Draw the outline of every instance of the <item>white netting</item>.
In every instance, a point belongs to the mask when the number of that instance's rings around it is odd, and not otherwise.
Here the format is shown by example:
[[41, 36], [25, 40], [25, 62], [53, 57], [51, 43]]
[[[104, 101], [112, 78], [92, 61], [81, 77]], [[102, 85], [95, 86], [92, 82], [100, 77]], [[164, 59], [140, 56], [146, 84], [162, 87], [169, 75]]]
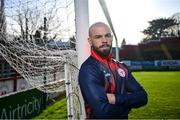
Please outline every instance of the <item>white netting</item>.
[[68, 63], [72, 64], [76, 66], [77, 60], [77, 56], [74, 50], [75, 46], [75, 39], [73, 36], [75, 35], [74, 6], [74, 0], [5, 0], [1, 2], [1, 11], [0, 17], [1, 25], [0, 34], [0, 54], [8, 61], [10, 65], [26, 79], [34, 87], [46, 92], [58, 92], [64, 89], [64, 63]]
[[[80, 114], [82, 113], [79, 98], [79, 91], [77, 79], [78, 70], [77, 67], [77, 54], [75, 50], [75, 23], [74, 0], [1, 0], [0, 15], [0, 53], [16, 71], [22, 75], [32, 86], [37, 88], [47, 93], [50, 92], [60, 92], [66, 90], [68, 109], [68, 117], [77, 119], [80, 118]], [[65, 71], [66, 65], [70, 66], [66, 70], [66, 84], [65, 81]], [[70, 91], [67, 89], [71, 89]]]

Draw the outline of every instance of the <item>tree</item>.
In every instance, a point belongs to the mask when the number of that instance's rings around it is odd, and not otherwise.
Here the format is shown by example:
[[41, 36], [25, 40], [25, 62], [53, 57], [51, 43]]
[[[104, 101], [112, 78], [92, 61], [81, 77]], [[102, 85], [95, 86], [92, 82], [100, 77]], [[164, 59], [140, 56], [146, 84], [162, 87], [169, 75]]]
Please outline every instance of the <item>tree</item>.
[[41, 37], [42, 39], [42, 36], [41, 32], [42, 31], [38, 30], [34, 33], [36, 34], [33, 36], [35, 40], [35, 42], [37, 45], [41, 45], [42, 41]]
[[161, 38], [159, 37], [166, 36], [170, 36], [175, 35], [172, 30], [169, 29], [172, 28], [170, 29], [175, 28], [173, 27], [179, 25], [179, 24], [176, 19], [172, 18], [160, 18], [158, 19], [154, 19], [156, 20], [149, 21], [149, 25], [150, 24], [148, 28], [142, 31], [142, 32], [145, 36], [145, 39], [144, 37], [143, 41], [152, 40], [157, 40]]
[[4, 10], [5, 8], [4, 4], [6, 4], [4, 2], [6, 1], [2, 0], [0, 2], [0, 32], [4, 34], [6, 33], [6, 23]]
[[173, 26], [168, 29], [171, 31], [176, 35], [174, 36], [180, 36], [180, 12], [179, 12], [174, 14], [173, 13], [172, 18], [175, 19], [178, 24], [178, 25]]
[[[60, 38], [65, 30], [63, 31], [62, 25], [64, 21], [60, 19], [62, 18], [57, 15], [57, 13], [63, 9], [58, 6], [60, 4], [59, 1], [55, 0], [48, 1], [47, 0], [42, 2], [41, 4], [46, 5], [43, 7], [47, 9], [44, 11], [40, 4], [35, 4], [35, 2], [24, 2], [28, 5], [26, 6], [20, 6], [17, 2], [16, 6], [11, 8], [14, 12], [13, 11], [13, 15], [9, 15], [15, 25], [10, 28], [15, 34], [19, 35], [19, 37], [23, 38], [24, 41], [34, 42], [33, 38], [34, 40], [35, 38], [35, 43], [39, 43], [38, 44], [41, 42], [47, 43], [50, 39], [58, 37]], [[39, 34], [41, 34], [41, 39], [40, 41]], [[18, 1], [20, 2], [24, 1], [22, 0]], [[45, 16], [44, 13], [44, 12], [46, 12]], [[33, 6], [34, 4], [35, 6], [35, 7]], [[40, 8], [37, 7], [41, 6], [40, 7]], [[32, 39], [27, 39], [30, 38]]]
[[76, 40], [74, 36], [70, 37], [70, 45], [72, 49], [76, 50], [76, 43], [75, 45], [76, 41]]
[[124, 37], [123, 40], [121, 44], [121, 47], [123, 47], [123, 45], [126, 45], [126, 41]]

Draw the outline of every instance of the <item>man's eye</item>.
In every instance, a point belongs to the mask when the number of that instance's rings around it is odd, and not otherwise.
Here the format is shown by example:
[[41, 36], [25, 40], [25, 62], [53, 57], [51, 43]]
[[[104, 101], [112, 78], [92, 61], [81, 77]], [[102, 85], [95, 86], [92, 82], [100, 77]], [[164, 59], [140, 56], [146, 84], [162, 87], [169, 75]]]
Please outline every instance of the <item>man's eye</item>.
[[104, 36], [109, 38], [112, 37], [111, 33], [109, 33]]
[[94, 38], [96, 39], [100, 39], [104, 37], [107, 38], [111, 38], [112, 37], [111, 33], [108, 33], [104, 35], [95, 35]]
[[95, 39], [99, 39], [102, 38], [102, 35], [97, 35], [96, 34]]

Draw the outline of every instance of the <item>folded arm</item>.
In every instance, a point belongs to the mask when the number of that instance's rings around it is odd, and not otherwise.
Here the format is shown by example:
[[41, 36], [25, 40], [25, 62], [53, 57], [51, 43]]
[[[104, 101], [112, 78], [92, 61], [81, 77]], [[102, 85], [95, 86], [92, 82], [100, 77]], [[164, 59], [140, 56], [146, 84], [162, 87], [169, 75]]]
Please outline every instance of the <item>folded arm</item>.
[[[137, 82], [130, 72], [128, 74], [128, 80], [126, 82], [127, 91], [124, 94], [125, 97], [126, 95], [127, 101], [125, 102], [127, 107], [128, 105], [131, 108], [137, 108], [147, 104], [148, 99], [147, 94], [143, 87]], [[122, 95], [118, 94], [115, 94], [115, 103], [117, 104], [121, 104]]]
[[122, 96], [122, 97], [118, 102], [118, 104], [111, 104], [109, 103], [107, 95], [105, 91], [104, 86], [102, 83], [103, 78], [102, 78], [100, 74], [103, 74], [97, 72], [96, 68], [92, 68], [92, 66], [86, 66], [80, 70], [79, 78], [79, 82], [82, 93], [86, 103], [88, 103], [93, 112], [93, 113], [96, 117], [97, 118], [115, 118], [118, 116], [128, 115], [127, 114], [128, 111], [129, 113], [129, 109], [125, 109], [123, 105], [126, 100], [127, 102], [127, 100], [126, 96]]

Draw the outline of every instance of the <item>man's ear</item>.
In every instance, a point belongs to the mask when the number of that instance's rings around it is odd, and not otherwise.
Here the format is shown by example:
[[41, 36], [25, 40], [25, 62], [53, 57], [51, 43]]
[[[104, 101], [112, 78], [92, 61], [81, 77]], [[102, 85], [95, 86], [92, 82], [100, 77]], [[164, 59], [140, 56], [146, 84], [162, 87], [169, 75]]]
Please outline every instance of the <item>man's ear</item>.
[[92, 42], [91, 38], [88, 38], [88, 41], [91, 47], [92, 44]]

